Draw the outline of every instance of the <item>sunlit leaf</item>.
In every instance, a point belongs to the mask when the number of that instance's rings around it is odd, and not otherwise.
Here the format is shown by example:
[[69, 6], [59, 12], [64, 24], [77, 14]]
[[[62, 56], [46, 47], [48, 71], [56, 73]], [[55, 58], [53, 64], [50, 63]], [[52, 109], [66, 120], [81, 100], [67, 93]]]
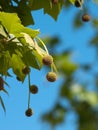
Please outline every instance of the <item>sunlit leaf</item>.
[[[0, 12], [0, 20], [1, 22], [8, 31], [10, 33], [14, 34], [16, 36], [20, 36], [21, 38], [21, 33], [20, 35], [21, 32], [28, 33], [31, 37], [35, 37], [38, 33], [39, 35], [39, 31], [38, 30], [34, 30], [29, 28], [27, 28], [22, 25], [20, 20], [16, 13], [8, 13]], [[13, 17], [13, 21], [12, 19]]]
[[4, 30], [3, 26], [0, 24], [0, 35], [3, 37], [1, 38], [6, 37], [7, 37], [7, 35]]
[[34, 56], [32, 51], [29, 51], [23, 54], [23, 58], [22, 58], [24, 62], [27, 66], [30, 66], [37, 69], [40, 69], [36, 59], [35, 56]]
[[75, 2], [75, 0], [69, 0], [69, 3], [70, 1], [73, 5]]

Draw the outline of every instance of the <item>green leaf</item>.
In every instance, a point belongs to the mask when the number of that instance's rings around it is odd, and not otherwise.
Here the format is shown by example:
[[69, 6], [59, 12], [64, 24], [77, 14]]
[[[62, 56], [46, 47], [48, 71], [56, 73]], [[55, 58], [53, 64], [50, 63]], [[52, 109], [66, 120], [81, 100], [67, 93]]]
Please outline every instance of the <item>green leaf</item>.
[[63, 2], [64, 1], [60, 0], [57, 4], [51, 4], [53, 3], [49, 2], [49, 8], [48, 5], [45, 9], [44, 7], [44, 13], [46, 13], [53, 17], [56, 21], [57, 19], [59, 14], [62, 8]]
[[81, 12], [79, 12], [75, 15], [74, 22], [73, 23], [75, 28], [78, 28], [82, 26], [83, 24], [83, 23], [81, 19]]
[[[21, 22], [16, 13], [8, 13], [0, 12], [0, 20], [1, 22], [8, 31], [9, 33], [13, 34], [17, 37], [18, 36], [19, 37], [20, 36], [21, 38], [21, 34], [20, 33], [22, 32], [27, 33], [32, 37], [34, 38], [38, 33], [39, 35], [39, 31], [37, 30], [33, 30], [29, 28], [24, 27], [21, 23]], [[13, 21], [12, 19], [13, 17]]]
[[6, 110], [2, 97], [0, 95], [0, 102], [2, 107], [4, 111], [5, 113], [6, 111]]
[[31, 14], [31, 10], [29, 6], [27, 5], [25, 0], [23, 0], [25, 1], [21, 0], [18, 5], [15, 9], [18, 14], [18, 16], [19, 16], [21, 20], [23, 25], [28, 26], [26, 25], [34, 24], [34, 22]]
[[98, 97], [96, 92], [92, 92], [88, 91], [84, 88], [82, 88], [84, 87], [79, 85], [79, 84], [74, 84], [74, 86], [73, 84], [71, 88], [71, 92], [74, 98], [75, 96], [78, 100], [83, 101], [87, 101], [90, 105], [95, 106], [98, 104]]
[[37, 10], [43, 8], [44, 8], [44, 7], [49, 5], [49, 0], [45, 1], [46, 0], [29, 0], [29, 5], [32, 10]]
[[9, 50], [9, 53], [11, 57], [13, 54], [17, 54], [18, 50], [21, 54], [21, 52], [23, 48], [22, 44], [20, 42], [17, 38], [13, 38], [11, 34], [10, 36], [12, 37], [11, 40], [8, 41], [5, 47], [5, 51]]
[[34, 56], [32, 51], [29, 51], [23, 54], [23, 58], [22, 59], [24, 63], [28, 66], [30, 66], [37, 69], [41, 69], [40, 68], [35, 57], [36, 56]]
[[92, 0], [97, 4], [98, 4], [98, 0]]
[[41, 69], [43, 64], [42, 61], [42, 56], [35, 50], [33, 50], [33, 52], [35, 56], [40, 69]]
[[62, 0], [58, 0], [60, 1], [56, 4], [52, 4], [51, 0], [31, 0], [29, 1], [29, 5], [33, 11], [34, 10], [35, 10], [43, 8], [44, 9], [44, 13], [46, 13], [53, 17], [56, 21], [59, 14], [63, 4], [63, 1]]
[[22, 73], [22, 69], [23, 69], [25, 65], [19, 55], [13, 54], [11, 60], [10, 61], [10, 65], [14, 73], [19, 77], [21, 81], [24, 81], [25, 77], [26, 76]]
[[7, 35], [4, 30], [3, 26], [0, 24], [0, 34], [2, 37], [1, 38], [7, 37]]
[[55, 62], [60, 71], [62, 71], [65, 75], [69, 75], [75, 71], [78, 67], [78, 65], [74, 63], [73, 64], [70, 60], [70, 54], [62, 54], [64, 55], [59, 55], [55, 57]]
[[75, 0], [69, 0], [70, 3], [74, 4], [75, 2]]
[[9, 63], [11, 58], [8, 51], [4, 52], [0, 57], [0, 73], [7, 76], [8, 74], [8, 72], [7, 72], [10, 67]]

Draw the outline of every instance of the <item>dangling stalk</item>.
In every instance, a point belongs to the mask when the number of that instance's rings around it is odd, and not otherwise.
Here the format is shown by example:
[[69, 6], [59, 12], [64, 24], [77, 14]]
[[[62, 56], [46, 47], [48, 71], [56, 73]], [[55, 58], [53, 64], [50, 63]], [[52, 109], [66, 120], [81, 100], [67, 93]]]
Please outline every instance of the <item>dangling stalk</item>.
[[54, 63], [52, 63], [51, 68], [52, 72], [53, 70], [58, 74], [57, 68], [56, 67]]
[[28, 75], [28, 84], [29, 88], [28, 99], [28, 110], [30, 107], [30, 72]]
[[53, 72], [53, 66], [51, 64], [51, 72]]
[[40, 41], [44, 48], [47, 54], [49, 54], [48, 50], [47, 49], [47, 48], [42, 40], [37, 36], [35, 37]]

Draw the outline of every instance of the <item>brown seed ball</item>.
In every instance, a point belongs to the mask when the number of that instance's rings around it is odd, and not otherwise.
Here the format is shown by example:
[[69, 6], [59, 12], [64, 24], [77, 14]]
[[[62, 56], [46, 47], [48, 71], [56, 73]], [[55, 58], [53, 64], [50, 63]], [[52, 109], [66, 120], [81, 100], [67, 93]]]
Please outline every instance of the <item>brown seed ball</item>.
[[31, 108], [29, 108], [25, 111], [25, 115], [28, 117], [32, 116], [33, 112]]
[[46, 65], [51, 65], [53, 62], [53, 57], [50, 55], [45, 55], [42, 60], [43, 64]]
[[38, 93], [38, 87], [35, 85], [31, 85], [30, 87], [30, 91], [33, 95], [34, 94]]
[[57, 4], [58, 2], [58, 0], [52, 0], [52, 1], [53, 4]]
[[30, 73], [30, 68], [26, 66], [26, 68], [25, 66], [22, 70], [23, 74], [25, 74], [25, 75], [29, 73]]
[[57, 80], [57, 74], [53, 72], [48, 72], [48, 74], [46, 76], [47, 80], [51, 82], [53, 82]]
[[1, 76], [0, 78], [0, 91], [4, 89], [4, 82]]
[[90, 21], [90, 15], [86, 14], [85, 13], [82, 17], [82, 21], [86, 22]]

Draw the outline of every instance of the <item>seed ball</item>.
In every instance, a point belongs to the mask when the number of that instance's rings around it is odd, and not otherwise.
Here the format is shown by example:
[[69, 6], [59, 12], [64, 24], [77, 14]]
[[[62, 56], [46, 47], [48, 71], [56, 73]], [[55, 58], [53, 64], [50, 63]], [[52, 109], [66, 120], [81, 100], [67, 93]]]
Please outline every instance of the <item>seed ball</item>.
[[1, 76], [0, 78], [0, 91], [4, 89], [4, 82]]
[[25, 115], [28, 117], [32, 116], [33, 112], [31, 108], [29, 108], [25, 111]]
[[30, 91], [33, 95], [34, 94], [38, 93], [38, 87], [35, 85], [31, 85], [30, 87]]
[[25, 66], [22, 70], [23, 74], [25, 74], [25, 75], [30, 73], [30, 68], [26, 66], [26, 68]]
[[52, 1], [53, 4], [57, 4], [58, 2], [58, 0], [52, 0]]
[[53, 82], [57, 80], [57, 74], [53, 72], [48, 72], [47, 76], [46, 74], [46, 79], [51, 82]]
[[86, 14], [85, 13], [82, 17], [82, 21], [86, 22], [90, 21], [90, 15]]
[[50, 55], [45, 55], [42, 60], [43, 64], [46, 65], [51, 65], [53, 62], [53, 57]]

